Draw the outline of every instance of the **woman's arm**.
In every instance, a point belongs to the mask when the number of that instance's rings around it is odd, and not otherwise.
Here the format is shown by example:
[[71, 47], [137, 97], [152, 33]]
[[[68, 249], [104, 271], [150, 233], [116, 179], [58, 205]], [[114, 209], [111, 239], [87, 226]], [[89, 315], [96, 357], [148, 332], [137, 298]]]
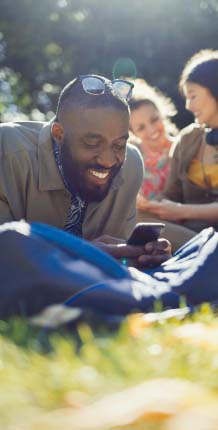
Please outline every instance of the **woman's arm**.
[[194, 220], [192, 219], [199, 220], [204, 220], [210, 222], [218, 222], [218, 202], [212, 202], [214, 203], [198, 204], [182, 204], [181, 207], [181, 212], [182, 210], [184, 215], [183, 215], [185, 220]]
[[218, 202], [209, 203], [205, 204], [184, 204], [171, 201], [171, 200], [164, 199], [158, 202], [156, 201], [144, 201], [144, 210], [154, 215], [158, 216], [158, 218], [176, 222], [181, 222], [189, 220], [198, 220], [212, 222], [210, 223], [218, 222]]

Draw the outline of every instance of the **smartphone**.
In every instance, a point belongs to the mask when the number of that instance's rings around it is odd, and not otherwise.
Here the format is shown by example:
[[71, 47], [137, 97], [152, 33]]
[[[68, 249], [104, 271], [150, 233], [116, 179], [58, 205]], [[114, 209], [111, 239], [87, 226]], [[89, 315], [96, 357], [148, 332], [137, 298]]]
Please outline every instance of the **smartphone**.
[[162, 230], [165, 226], [165, 224], [163, 223], [149, 222], [145, 223], [140, 223], [136, 224], [136, 225], [128, 240], [127, 239], [127, 244], [131, 245], [142, 246], [149, 242], [156, 241], [159, 237]]

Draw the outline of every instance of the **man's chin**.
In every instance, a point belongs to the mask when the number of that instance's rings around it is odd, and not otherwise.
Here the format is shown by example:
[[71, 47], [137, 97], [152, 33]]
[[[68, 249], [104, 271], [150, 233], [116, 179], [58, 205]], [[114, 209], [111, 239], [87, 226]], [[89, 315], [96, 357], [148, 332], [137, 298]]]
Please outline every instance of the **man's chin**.
[[109, 187], [106, 187], [108, 188], [103, 190], [101, 189], [95, 190], [91, 190], [88, 192], [87, 199], [88, 202], [101, 202], [107, 195], [109, 191]]
[[97, 186], [93, 188], [89, 188], [85, 191], [81, 191], [80, 195], [87, 203], [94, 202], [101, 202], [107, 195], [109, 191], [111, 184], [106, 184], [108, 185], [103, 187], [101, 186]]

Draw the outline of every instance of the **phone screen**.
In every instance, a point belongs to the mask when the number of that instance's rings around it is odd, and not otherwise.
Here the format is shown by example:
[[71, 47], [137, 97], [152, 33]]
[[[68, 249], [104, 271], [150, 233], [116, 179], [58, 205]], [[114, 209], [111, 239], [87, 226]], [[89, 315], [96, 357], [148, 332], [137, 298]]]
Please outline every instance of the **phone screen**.
[[149, 242], [156, 241], [160, 235], [160, 234], [162, 230], [165, 226], [165, 224], [161, 223], [137, 223], [135, 227], [127, 242], [127, 244], [131, 245], [142, 246]]

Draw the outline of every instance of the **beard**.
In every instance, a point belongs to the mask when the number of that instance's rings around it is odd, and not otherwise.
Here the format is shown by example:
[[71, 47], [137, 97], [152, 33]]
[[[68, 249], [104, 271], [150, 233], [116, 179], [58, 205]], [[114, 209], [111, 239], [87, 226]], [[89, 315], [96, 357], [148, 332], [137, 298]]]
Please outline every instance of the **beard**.
[[[121, 168], [123, 163], [118, 164], [120, 165], [116, 165], [109, 169], [108, 168], [109, 176], [109, 177], [106, 183], [102, 185], [97, 185], [97, 184], [90, 186], [86, 183], [80, 183], [80, 189], [79, 193], [84, 200], [88, 202], [101, 202], [107, 195], [110, 190], [113, 181], [119, 172]], [[102, 172], [102, 170], [106, 171], [106, 169], [101, 166], [92, 164], [92, 165], [87, 166], [87, 170], [89, 169], [97, 171]]]
[[[72, 153], [69, 153], [69, 148], [67, 145], [63, 144], [61, 151], [61, 160], [65, 179], [66, 179], [69, 190], [74, 194], [75, 193], [79, 194], [80, 198], [88, 203], [91, 202], [99, 202], [103, 200], [107, 195], [111, 187], [112, 183], [114, 179], [117, 175], [122, 167], [123, 163], [124, 162], [120, 162], [108, 169], [98, 164], [90, 163], [84, 163], [73, 158]], [[91, 181], [88, 174], [88, 170], [93, 170], [98, 172], [104, 172], [108, 171], [109, 174], [107, 182], [102, 184], [96, 184]]]

